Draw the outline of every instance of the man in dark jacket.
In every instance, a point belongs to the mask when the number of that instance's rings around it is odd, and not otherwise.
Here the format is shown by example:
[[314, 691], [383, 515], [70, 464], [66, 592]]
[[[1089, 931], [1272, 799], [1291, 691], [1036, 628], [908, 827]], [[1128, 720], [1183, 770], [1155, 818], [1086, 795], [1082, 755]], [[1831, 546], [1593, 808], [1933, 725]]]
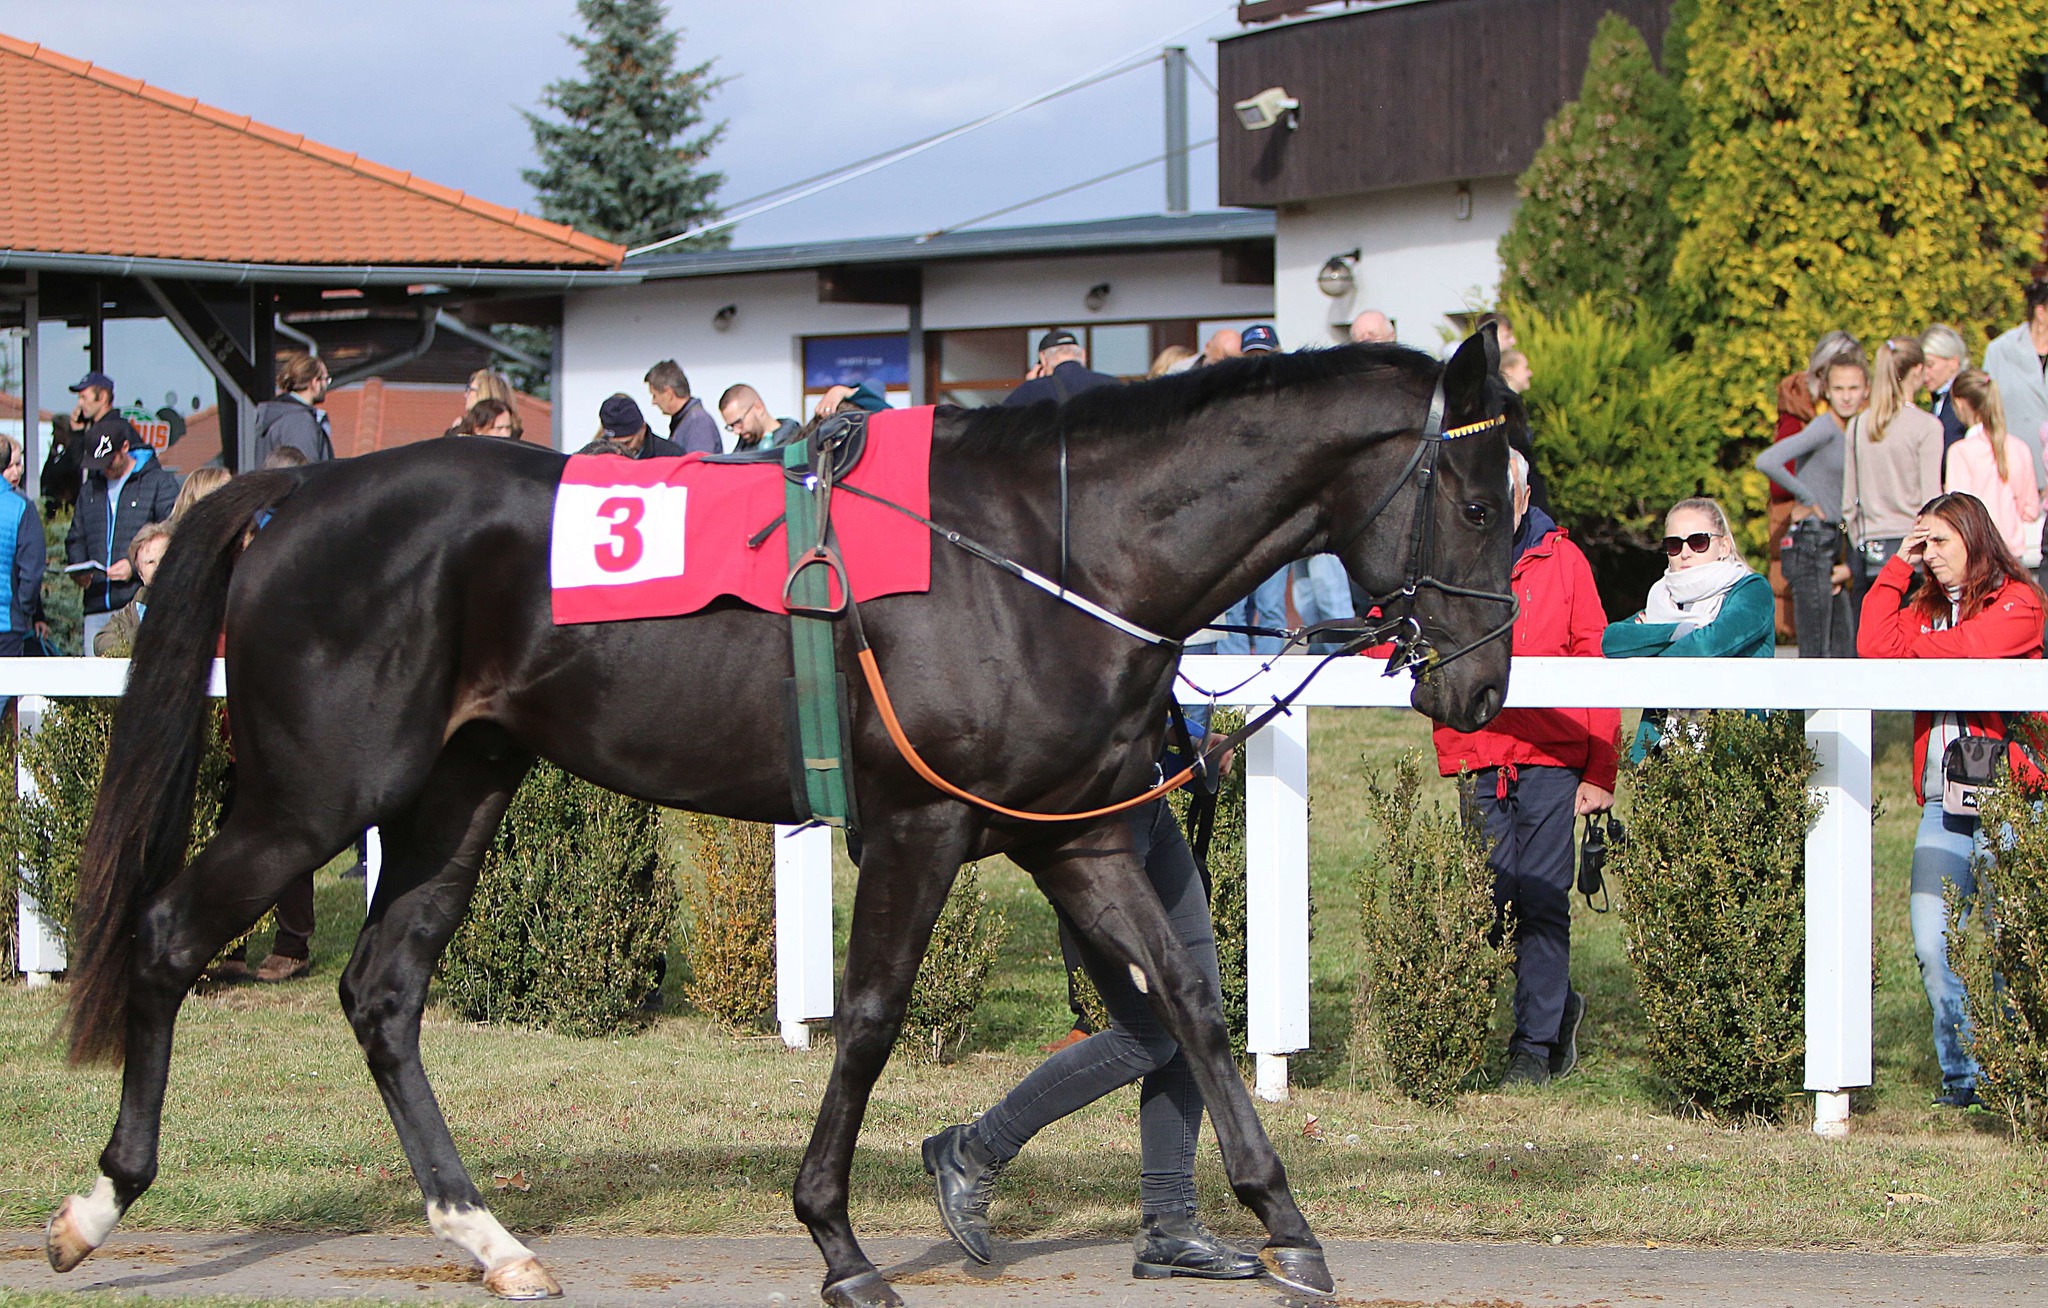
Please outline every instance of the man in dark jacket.
[[[1574, 819], [1611, 809], [1618, 765], [1619, 713], [1613, 709], [1504, 709], [1488, 727], [1470, 734], [1439, 725], [1433, 738], [1443, 776], [1470, 773], [1470, 812], [1483, 826], [1495, 877], [1494, 902], [1504, 914], [1512, 904], [1516, 953], [1515, 1027], [1503, 1087], [1540, 1087], [1571, 1072], [1577, 1064], [1576, 1035], [1585, 1010], [1584, 997], [1570, 987], [1569, 971], [1569, 897], [1573, 886]], [[1516, 528], [1510, 586], [1522, 605], [1512, 634], [1514, 656], [1600, 656], [1605, 617], [1586, 556], [1542, 511], [1530, 505], [1526, 459], [1517, 452], [1510, 457]]]
[[651, 400], [660, 411], [669, 417], [669, 441], [685, 452], [718, 453], [720, 449], [717, 424], [699, 399], [693, 396], [686, 374], [674, 360], [664, 360], [649, 370], [645, 377]]
[[[655, 435], [649, 430], [642, 411], [632, 397], [622, 394], [615, 394], [601, 404], [600, 419], [603, 439], [617, 442], [628, 456], [635, 459], [682, 456], [686, 451], [673, 442]], [[717, 448], [714, 441], [712, 452]]]
[[1119, 384], [1118, 378], [1090, 370], [1086, 365], [1086, 353], [1073, 332], [1065, 329], [1055, 329], [1045, 334], [1038, 344], [1038, 363], [1028, 378], [1003, 401], [1005, 406], [1021, 405], [1047, 399], [1062, 401], [1089, 390]]
[[136, 531], [149, 522], [168, 521], [180, 487], [176, 476], [155, 460], [154, 452], [113, 408], [113, 383], [104, 374], [94, 372], [70, 389], [81, 396], [73, 419], [85, 425], [80, 492], [66, 540], [67, 565], [96, 564], [72, 573], [85, 589], [83, 649], [90, 651], [94, 637], [114, 613], [127, 604], [139, 587], [126, 551]]
[[318, 358], [302, 353], [288, 354], [276, 372], [276, 385], [280, 397], [260, 403], [255, 410], [255, 468], [271, 467], [271, 456], [280, 448], [293, 448], [305, 457], [305, 463], [325, 462], [334, 458], [328, 415], [318, 406], [331, 384], [327, 368]]

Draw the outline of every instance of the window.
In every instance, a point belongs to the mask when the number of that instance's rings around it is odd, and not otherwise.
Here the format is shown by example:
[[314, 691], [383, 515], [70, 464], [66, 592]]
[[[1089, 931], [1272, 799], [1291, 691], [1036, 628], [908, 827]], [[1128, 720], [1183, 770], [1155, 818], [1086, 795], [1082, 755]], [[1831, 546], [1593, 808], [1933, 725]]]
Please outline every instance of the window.
[[866, 381], [882, 391], [892, 404], [900, 406], [909, 403], [909, 343], [906, 333], [887, 334], [807, 337], [802, 340], [804, 401], [802, 418], [807, 419], [826, 390], [836, 385], [857, 386]]
[[1198, 340], [1196, 319], [1178, 319], [1146, 322], [973, 329], [932, 332], [927, 335], [928, 392], [934, 402], [974, 407], [998, 404], [1024, 380], [1036, 361], [1036, 343], [1046, 332], [1064, 326], [1083, 343], [1089, 368], [1128, 380], [1145, 377], [1157, 352], [1170, 344], [1192, 345]]

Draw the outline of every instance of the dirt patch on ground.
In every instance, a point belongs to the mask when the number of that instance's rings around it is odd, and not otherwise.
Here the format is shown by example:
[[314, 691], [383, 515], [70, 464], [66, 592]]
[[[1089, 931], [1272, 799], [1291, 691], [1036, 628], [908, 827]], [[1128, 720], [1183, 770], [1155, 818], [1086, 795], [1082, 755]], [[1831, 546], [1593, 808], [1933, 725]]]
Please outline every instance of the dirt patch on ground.
[[475, 1266], [444, 1262], [434, 1264], [348, 1268], [332, 1267], [329, 1274], [342, 1279], [388, 1280], [446, 1284], [479, 1283], [484, 1279], [482, 1269]]
[[1004, 1275], [978, 1276], [948, 1269], [930, 1269], [922, 1271], [888, 1277], [890, 1284], [898, 1286], [1006, 1286], [1036, 1284], [1040, 1278]]
[[0, 1248], [0, 1262], [43, 1260], [47, 1257], [41, 1248], [29, 1246], [20, 1247]]
[[640, 1272], [629, 1275], [626, 1279], [626, 1283], [630, 1288], [656, 1291], [665, 1290], [673, 1285], [684, 1283], [701, 1283], [705, 1278], [696, 1274]]

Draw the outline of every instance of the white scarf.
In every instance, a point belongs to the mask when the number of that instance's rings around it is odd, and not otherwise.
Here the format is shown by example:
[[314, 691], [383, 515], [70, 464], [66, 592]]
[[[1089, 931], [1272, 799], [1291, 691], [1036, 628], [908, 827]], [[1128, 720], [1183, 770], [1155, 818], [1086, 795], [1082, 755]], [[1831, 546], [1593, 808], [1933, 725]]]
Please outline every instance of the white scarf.
[[1683, 571], [1669, 571], [1651, 587], [1642, 620], [1648, 624], [1681, 624], [1689, 630], [1705, 627], [1715, 620], [1728, 593], [1753, 571], [1739, 557], [1702, 564]]

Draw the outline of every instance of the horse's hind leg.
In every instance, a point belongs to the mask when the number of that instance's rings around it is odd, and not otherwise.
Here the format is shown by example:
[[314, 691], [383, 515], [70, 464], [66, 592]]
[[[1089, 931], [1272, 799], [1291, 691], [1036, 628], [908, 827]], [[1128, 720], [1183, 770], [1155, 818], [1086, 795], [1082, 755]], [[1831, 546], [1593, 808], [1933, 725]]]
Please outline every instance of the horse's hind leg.
[[419, 1029], [434, 966], [465, 914], [485, 851], [530, 761], [491, 729], [471, 728], [449, 742], [416, 803], [402, 817], [381, 827], [385, 858], [377, 894], [340, 984], [341, 999], [426, 1203], [427, 1216], [436, 1234], [468, 1251], [485, 1269], [485, 1287], [500, 1297], [522, 1300], [557, 1296], [562, 1290], [529, 1248], [506, 1231], [489, 1211], [462, 1162], [420, 1060]]
[[804, 1222], [828, 1264], [823, 1299], [840, 1308], [875, 1308], [902, 1302], [862, 1251], [852, 1231], [847, 1206], [851, 1161], [869, 1097], [893, 1047], [934, 924], [944, 904], [969, 842], [964, 813], [950, 804], [896, 816], [867, 830], [835, 1029], [834, 1061], [814, 1130], [792, 1192], [796, 1215]]
[[68, 1197], [48, 1222], [45, 1251], [53, 1268], [62, 1273], [75, 1267], [107, 1238], [123, 1213], [149, 1188], [157, 1173], [161, 1118], [178, 1009], [201, 971], [227, 943], [254, 923], [293, 879], [320, 865], [340, 847], [343, 837], [335, 836], [329, 849], [321, 836], [283, 834], [249, 807], [237, 807], [213, 842], [146, 904], [138, 920], [134, 970], [129, 990], [121, 1107], [109, 1141], [100, 1158], [100, 1174], [89, 1195]]
[[1274, 1278], [1300, 1289], [1328, 1294], [1334, 1287], [1321, 1250], [1291, 1192], [1285, 1172], [1236, 1069], [1218, 997], [1180, 943], [1139, 860], [1131, 850], [1122, 820], [1113, 820], [1051, 852], [1016, 852], [1011, 856], [1030, 871], [1102, 958], [1131, 967], [1134, 981], [1186, 1055], [1215, 1128], [1233, 1191], [1261, 1220], [1270, 1236], [1260, 1258]]

